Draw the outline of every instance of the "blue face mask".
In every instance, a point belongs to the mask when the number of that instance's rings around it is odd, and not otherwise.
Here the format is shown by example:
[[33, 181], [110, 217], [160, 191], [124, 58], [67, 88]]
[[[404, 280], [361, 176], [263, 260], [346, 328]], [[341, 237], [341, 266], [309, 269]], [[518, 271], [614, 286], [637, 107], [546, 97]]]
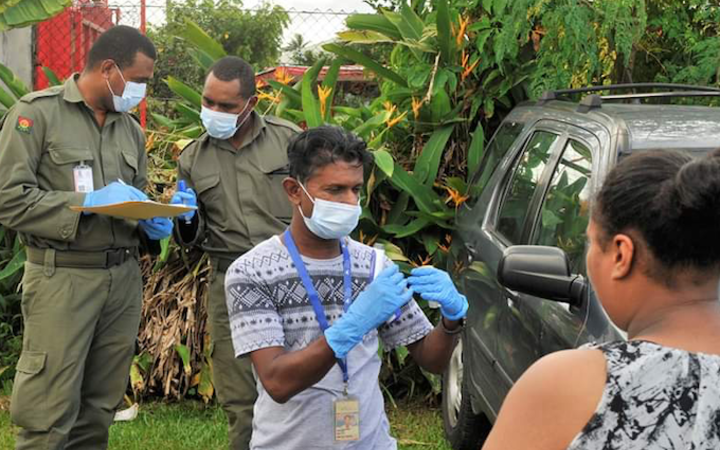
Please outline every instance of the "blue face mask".
[[314, 234], [322, 239], [330, 240], [339, 239], [349, 235], [357, 226], [362, 210], [359, 204], [352, 205], [344, 203], [333, 202], [317, 198], [313, 199], [306, 190], [302, 183], [299, 183], [305, 193], [314, 205], [313, 211], [310, 218], [305, 217], [299, 205], [298, 208], [304, 220], [306, 227]]
[[242, 112], [238, 114], [234, 114], [216, 111], [209, 109], [202, 105], [201, 112], [201, 118], [203, 125], [211, 137], [218, 139], [225, 140], [234, 136], [238, 129], [246, 122], [250, 115], [249, 113], [238, 123], [239, 118], [245, 113], [250, 103], [249, 99], [245, 107]]
[[144, 98], [146, 94], [146, 83], [137, 83], [125, 80], [118, 66], [115, 66], [119, 73], [125, 84], [123, 91], [122, 96], [119, 96], [114, 93], [107, 78], [106, 81], [107, 85], [113, 97], [113, 105], [116, 112], [128, 112], [137, 106]]

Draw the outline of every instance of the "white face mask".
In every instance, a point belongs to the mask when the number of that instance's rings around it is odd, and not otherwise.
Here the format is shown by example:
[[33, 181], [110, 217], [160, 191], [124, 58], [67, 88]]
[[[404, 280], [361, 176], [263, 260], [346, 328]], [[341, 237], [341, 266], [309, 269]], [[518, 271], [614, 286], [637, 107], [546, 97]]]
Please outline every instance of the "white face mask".
[[237, 123], [239, 119], [246, 111], [251, 103], [249, 99], [245, 107], [241, 113], [236, 114], [221, 112], [212, 110], [203, 106], [201, 108], [201, 118], [203, 125], [211, 137], [223, 140], [228, 139], [233, 136], [237, 131], [247, 120], [251, 114], [246, 115], [241, 122]]
[[107, 78], [106, 83], [112, 95], [114, 108], [116, 112], [128, 112], [137, 106], [144, 98], [146, 94], [146, 83], [137, 83], [130, 81], [126, 81], [122, 73], [116, 64], [115, 66], [119, 73], [125, 84], [123, 91], [122, 96], [117, 96], [113, 91]]
[[317, 198], [313, 200], [301, 182], [299, 184], [314, 206], [311, 218], [305, 217], [299, 205], [297, 205], [307, 227], [312, 233], [321, 238], [327, 240], [340, 239], [350, 234], [357, 227], [362, 210], [359, 204], [353, 205], [342, 203], [329, 201]]

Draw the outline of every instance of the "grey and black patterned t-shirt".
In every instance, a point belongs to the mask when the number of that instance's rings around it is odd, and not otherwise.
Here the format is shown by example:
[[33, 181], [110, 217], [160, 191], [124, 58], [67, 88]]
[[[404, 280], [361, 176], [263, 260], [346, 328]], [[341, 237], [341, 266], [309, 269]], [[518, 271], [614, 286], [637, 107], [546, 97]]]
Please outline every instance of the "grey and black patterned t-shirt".
[[[318, 383], [293, 397], [285, 405], [274, 402], [258, 380], [258, 399], [254, 407], [252, 450], [279, 449], [354, 449], [391, 450], [396, 448], [395, 440], [391, 438], [378, 381], [380, 362], [377, 352], [380, 338], [387, 349], [410, 344], [424, 338], [433, 328], [418, 305], [412, 299], [402, 310], [399, 319], [370, 333], [348, 354], [349, 394], [360, 400], [360, 420], [361, 440], [353, 443], [334, 443], [332, 423], [333, 400], [341, 398], [344, 385], [341, 371], [337, 365]], [[291, 351], [301, 350], [320, 337], [322, 333], [306, 291], [284, 243], [276, 236], [260, 244], [233, 263], [226, 274], [225, 285], [232, 337], [236, 355], [240, 356], [263, 348], [279, 346]], [[342, 255], [327, 261], [303, 257], [307, 270], [320, 297], [330, 325], [342, 315], [344, 295]], [[351, 258], [353, 300], [369, 283], [373, 248], [348, 239], [348, 248]], [[389, 260], [377, 263], [392, 264]]]
[[720, 356], [695, 353], [663, 346], [645, 341], [620, 341], [598, 347], [605, 355], [607, 363], [607, 380], [601, 400], [593, 417], [575, 438], [567, 450], [720, 450]]

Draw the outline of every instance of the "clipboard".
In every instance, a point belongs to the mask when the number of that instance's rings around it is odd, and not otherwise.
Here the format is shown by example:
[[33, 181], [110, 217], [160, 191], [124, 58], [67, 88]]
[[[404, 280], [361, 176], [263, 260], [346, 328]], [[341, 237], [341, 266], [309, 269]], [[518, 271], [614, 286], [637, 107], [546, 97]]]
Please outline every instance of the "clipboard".
[[138, 220], [149, 219], [157, 217], [174, 217], [198, 208], [193, 206], [164, 204], [148, 200], [146, 201], [130, 201], [91, 207], [73, 206], [69, 207], [74, 211], [93, 213], [120, 218]]

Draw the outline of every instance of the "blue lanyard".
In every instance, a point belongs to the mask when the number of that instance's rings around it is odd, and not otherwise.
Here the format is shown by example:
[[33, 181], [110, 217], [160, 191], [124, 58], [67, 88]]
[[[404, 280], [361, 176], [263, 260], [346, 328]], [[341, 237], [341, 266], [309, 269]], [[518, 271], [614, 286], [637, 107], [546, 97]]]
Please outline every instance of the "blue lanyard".
[[[291, 257], [306, 290], [321, 329], [324, 332], [329, 326], [322, 303], [309, 275], [290, 232], [288, 228], [283, 234], [285, 243]], [[352, 287], [350, 257], [345, 241], [341, 238], [340, 243], [343, 261], [344, 299], [343, 304], [343, 308], [346, 313], [352, 301]], [[349, 376], [346, 358], [336, 360], [343, 373], [343, 381], [347, 384]]]

